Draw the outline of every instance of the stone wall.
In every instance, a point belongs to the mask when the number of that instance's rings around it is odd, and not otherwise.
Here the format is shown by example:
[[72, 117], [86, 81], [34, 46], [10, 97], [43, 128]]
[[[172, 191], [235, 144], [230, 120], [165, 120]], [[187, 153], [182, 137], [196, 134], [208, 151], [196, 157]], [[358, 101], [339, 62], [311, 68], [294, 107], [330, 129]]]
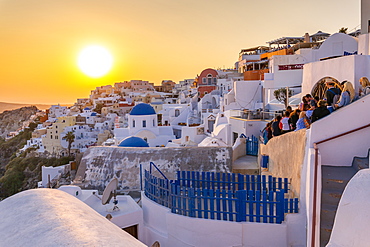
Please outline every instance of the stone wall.
[[301, 172], [305, 153], [306, 139], [306, 130], [301, 130], [296, 132], [290, 132], [277, 137], [272, 138], [266, 145], [260, 144], [261, 149], [260, 153], [265, 154], [269, 156], [269, 172], [272, 176], [288, 178], [291, 182], [291, 187], [292, 191], [296, 196], [299, 195], [301, 182]]
[[99, 189], [101, 192], [113, 177], [117, 177], [119, 181], [119, 189], [126, 190], [135, 190], [140, 189], [140, 163], [144, 169], [149, 170], [149, 165], [151, 161], [170, 179], [174, 179], [177, 170], [192, 171], [231, 172], [232, 154], [232, 147], [198, 147], [176, 148], [135, 148], [113, 147], [91, 147], [85, 152], [76, 175], [75, 184], [79, 184], [82, 188]]

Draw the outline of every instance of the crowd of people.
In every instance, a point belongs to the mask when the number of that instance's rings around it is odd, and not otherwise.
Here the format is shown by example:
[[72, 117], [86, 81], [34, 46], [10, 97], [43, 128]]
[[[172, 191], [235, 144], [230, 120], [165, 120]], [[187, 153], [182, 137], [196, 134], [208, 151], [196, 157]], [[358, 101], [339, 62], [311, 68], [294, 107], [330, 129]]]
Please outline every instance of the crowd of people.
[[[335, 83], [333, 79], [329, 78], [325, 81], [327, 89], [323, 100], [318, 97], [312, 97], [309, 93], [302, 97], [302, 100], [296, 109], [292, 110], [291, 106], [288, 106], [282, 115], [277, 115], [271, 122], [267, 123], [265, 128], [262, 131], [262, 135], [263, 143], [265, 144], [272, 138], [291, 131], [297, 131], [303, 129], [308, 129], [312, 123], [328, 115], [332, 112], [353, 102], [356, 98], [354, 87], [351, 82], [345, 81], [341, 82], [341, 88], [335, 87]], [[361, 77], [359, 81], [361, 85], [358, 96], [358, 98], [362, 97], [370, 93], [370, 83], [367, 77]]]

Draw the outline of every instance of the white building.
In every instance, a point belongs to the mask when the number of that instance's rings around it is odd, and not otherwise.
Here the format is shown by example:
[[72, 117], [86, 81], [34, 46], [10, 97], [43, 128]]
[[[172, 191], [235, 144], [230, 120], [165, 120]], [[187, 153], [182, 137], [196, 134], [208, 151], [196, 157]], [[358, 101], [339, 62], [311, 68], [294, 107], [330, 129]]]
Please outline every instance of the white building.
[[[84, 152], [89, 146], [97, 144], [96, 143], [98, 138], [98, 134], [103, 132], [105, 130], [97, 130], [87, 125], [76, 125], [72, 126], [66, 126], [61, 134], [61, 136], [65, 136], [68, 132], [72, 132], [75, 136], [74, 142], [71, 145], [71, 149], [75, 150], [79, 150], [80, 153]], [[60, 141], [61, 142], [61, 146], [66, 149], [68, 148], [68, 141], [62, 138]]]
[[65, 106], [60, 106], [59, 104], [57, 105], [53, 105], [49, 108], [48, 117], [50, 120], [54, 120], [60, 117], [67, 116], [69, 111], [67, 107]]
[[158, 126], [158, 119], [157, 115], [152, 106], [144, 103], [140, 103], [134, 107], [128, 116], [128, 128], [114, 128], [114, 135], [117, 143], [123, 139], [129, 136], [134, 136], [139, 137], [147, 141], [150, 147], [162, 146], [166, 145], [168, 141], [174, 139], [173, 130], [171, 126]]

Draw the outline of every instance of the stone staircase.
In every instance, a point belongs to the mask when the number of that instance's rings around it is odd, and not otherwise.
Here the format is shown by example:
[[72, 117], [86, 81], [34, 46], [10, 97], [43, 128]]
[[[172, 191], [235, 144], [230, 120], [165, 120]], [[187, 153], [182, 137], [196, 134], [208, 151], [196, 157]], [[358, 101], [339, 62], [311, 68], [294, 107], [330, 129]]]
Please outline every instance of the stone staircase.
[[243, 156], [234, 161], [232, 167], [232, 173], [239, 173], [245, 175], [256, 175], [260, 174], [260, 170], [257, 159], [259, 157], [255, 156], [247, 155], [245, 156]]
[[352, 166], [346, 167], [322, 166], [322, 186], [321, 207], [321, 211], [320, 220], [321, 224], [320, 229], [320, 246], [325, 246], [329, 241], [334, 222], [335, 216], [340, 199], [345, 188], [350, 179], [356, 174], [358, 170], [363, 169], [369, 168], [369, 157], [370, 149], [367, 156], [368, 157], [354, 157], [352, 162]]

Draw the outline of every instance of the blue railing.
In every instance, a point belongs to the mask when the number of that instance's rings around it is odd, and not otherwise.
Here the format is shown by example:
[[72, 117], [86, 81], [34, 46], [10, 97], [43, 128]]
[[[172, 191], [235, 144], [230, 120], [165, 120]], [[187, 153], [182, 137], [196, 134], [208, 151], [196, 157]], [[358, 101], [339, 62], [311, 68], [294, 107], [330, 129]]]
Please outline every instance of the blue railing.
[[[280, 223], [284, 220], [284, 213], [298, 213], [298, 198], [291, 199], [287, 198], [287, 189], [283, 189], [283, 181], [280, 187], [278, 181], [276, 186], [269, 187], [268, 182], [263, 186], [262, 179], [252, 178], [252, 176], [246, 175], [241, 175], [244, 177], [249, 177], [249, 181], [256, 181], [254, 188], [251, 182], [248, 190], [246, 180], [234, 186], [230, 181], [225, 182], [221, 178], [242, 178], [233, 174], [229, 176], [207, 175], [213, 173], [203, 173], [208, 180], [196, 179], [195, 180], [183, 179], [183, 172], [180, 172], [180, 179], [174, 180], [167, 180], [155, 177], [147, 171], [145, 171], [145, 195], [150, 199], [158, 203], [171, 209], [170, 212], [190, 217], [231, 221], [242, 222], [247, 221], [251, 222]], [[219, 181], [211, 181], [211, 177], [216, 178], [220, 178]], [[244, 189], [239, 190], [237, 185], [243, 186]], [[189, 175], [189, 172], [184, 173]]]
[[248, 155], [257, 156], [258, 154], [258, 149], [259, 143], [258, 138], [252, 135], [252, 137], [247, 137], [246, 142], [246, 154]]
[[230, 190], [234, 192], [238, 190], [251, 190], [256, 191], [256, 190], [269, 192], [270, 191], [275, 191], [273, 192], [284, 190], [285, 194], [289, 189], [289, 180], [286, 178], [279, 178], [271, 176], [261, 175], [247, 175], [232, 173], [199, 172], [195, 171], [177, 171], [177, 179], [173, 181], [176, 185], [179, 185], [185, 187], [199, 188], [206, 189], [211, 189]]

